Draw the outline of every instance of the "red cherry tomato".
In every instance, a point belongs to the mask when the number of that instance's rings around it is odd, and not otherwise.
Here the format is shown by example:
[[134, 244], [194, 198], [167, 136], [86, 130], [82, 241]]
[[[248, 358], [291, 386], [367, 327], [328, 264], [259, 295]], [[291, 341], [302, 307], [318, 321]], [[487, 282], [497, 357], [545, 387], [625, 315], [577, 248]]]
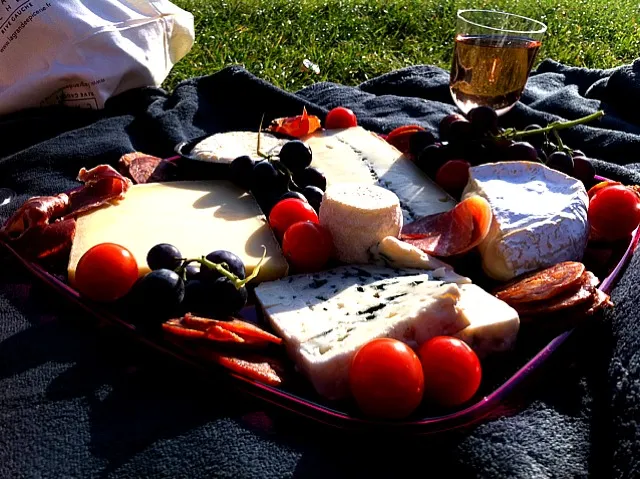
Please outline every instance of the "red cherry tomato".
[[595, 192], [589, 203], [588, 214], [589, 223], [598, 236], [606, 240], [613, 241], [627, 237], [640, 225], [640, 199], [636, 193], [622, 185], [614, 185], [605, 187]]
[[588, 190], [588, 196], [590, 200], [591, 200], [596, 193], [607, 187], [615, 185], [621, 185], [621, 183], [616, 181], [609, 180], [605, 180], [600, 182], [593, 186]]
[[469, 169], [471, 166], [469, 162], [462, 160], [449, 160], [440, 167], [437, 172], [435, 178], [436, 183], [448, 193], [457, 198], [461, 195], [469, 179]]
[[321, 270], [327, 264], [333, 253], [334, 246], [331, 234], [328, 229], [321, 225], [310, 221], [296, 222], [288, 228], [284, 234], [282, 246], [284, 256], [295, 269], [300, 272], [312, 272]]
[[112, 243], [101, 243], [87, 250], [80, 259], [76, 268], [74, 285], [81, 294], [92, 300], [102, 302], [111, 302], [122, 298], [131, 288], [138, 278], [138, 266], [135, 258], [129, 250], [120, 245]]
[[423, 343], [418, 352], [423, 369], [425, 385], [425, 396], [443, 406], [452, 407], [460, 405], [472, 398], [479, 388], [482, 375], [480, 362], [474, 351], [463, 341], [454, 337], [446, 336], [437, 336]]
[[360, 409], [367, 415], [389, 419], [399, 419], [408, 416], [419, 406], [423, 398], [424, 384], [423, 370], [419, 359], [415, 352], [406, 344], [394, 339], [386, 338], [371, 340], [359, 349], [353, 357], [349, 373], [350, 388], [353, 396]]
[[274, 205], [269, 215], [269, 223], [279, 239], [282, 239], [283, 235], [292, 224], [302, 221], [310, 221], [314, 223], [319, 222], [317, 213], [309, 203], [297, 198], [287, 198]]
[[325, 128], [330, 129], [340, 129], [353, 127], [357, 127], [357, 118], [353, 111], [344, 107], [336, 107], [329, 111], [325, 120]]

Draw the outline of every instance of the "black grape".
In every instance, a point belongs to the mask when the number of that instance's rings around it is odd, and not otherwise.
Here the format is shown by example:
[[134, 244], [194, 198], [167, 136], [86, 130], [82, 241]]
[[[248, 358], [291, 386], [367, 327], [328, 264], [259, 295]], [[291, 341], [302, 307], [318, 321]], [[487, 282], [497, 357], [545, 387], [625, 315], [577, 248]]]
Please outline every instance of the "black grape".
[[199, 275], [200, 269], [199, 265], [195, 263], [191, 263], [186, 266], [185, 270], [186, 282], [196, 279]]
[[487, 106], [481, 106], [470, 110], [467, 116], [475, 131], [481, 134], [489, 133], [494, 134], [498, 134], [498, 117], [495, 111], [491, 108]]
[[[206, 256], [206, 259], [214, 263], [221, 264], [225, 262], [227, 266], [226, 269], [240, 279], [244, 279], [246, 276], [245, 266], [241, 259], [235, 254], [229, 251], [223, 250], [217, 250], [210, 253]], [[200, 280], [213, 280], [223, 276], [215, 269], [210, 269], [205, 265], [201, 265], [201, 271], [199, 277]]]
[[244, 286], [238, 289], [228, 278], [218, 278], [207, 286], [211, 310], [214, 316], [222, 317], [236, 314], [246, 305], [248, 297], [248, 292]]
[[466, 120], [459, 120], [461, 121], [456, 121], [450, 124], [449, 128], [448, 141], [452, 143], [457, 142], [463, 143], [476, 136], [476, 133], [470, 122]]
[[291, 140], [283, 145], [278, 155], [281, 162], [292, 172], [298, 172], [311, 165], [312, 160], [312, 152], [310, 147], [300, 140]]
[[283, 194], [283, 195], [278, 198], [278, 202], [283, 200], [285, 199], [292, 198], [299, 199], [303, 201], [307, 202], [307, 199], [304, 194], [294, 191], [290, 191]]
[[273, 185], [277, 183], [280, 175], [273, 165], [268, 160], [262, 160], [254, 165], [252, 183], [251, 189], [255, 191], [266, 191], [272, 189]]
[[207, 308], [209, 301], [206, 282], [194, 279], [187, 282], [185, 286], [185, 291], [182, 310], [185, 312], [190, 312], [196, 314], [205, 315], [208, 313]]
[[538, 155], [536, 150], [530, 143], [526, 142], [515, 142], [507, 148], [506, 152], [506, 156], [508, 160], [515, 161], [526, 161], [533, 162], [537, 161]]
[[157, 269], [140, 278], [134, 285], [129, 294], [132, 308], [135, 312], [133, 321], [139, 324], [149, 325], [159, 323], [178, 313], [185, 294], [185, 284], [178, 274], [168, 269]]
[[327, 183], [326, 178], [322, 172], [316, 168], [312, 167], [308, 167], [301, 171], [297, 172], [294, 176], [294, 180], [297, 185], [302, 188], [306, 186], [313, 186], [317, 187], [323, 191], [327, 190], [326, 189]]
[[439, 137], [441, 141], [448, 141], [449, 136], [450, 132], [450, 127], [452, 123], [459, 121], [467, 121], [465, 117], [457, 113], [453, 113], [444, 117], [439, 124]]
[[322, 201], [324, 193], [322, 190], [317, 187], [313, 186], [306, 186], [302, 189], [302, 193], [306, 198], [309, 204], [313, 207], [316, 212], [319, 212], [320, 205]]
[[252, 187], [253, 181], [253, 170], [256, 162], [248, 156], [244, 155], [236, 158], [230, 164], [230, 178], [232, 182], [243, 189], [248, 190]]
[[182, 261], [182, 256], [178, 248], [170, 244], [164, 243], [153, 246], [149, 251], [146, 258], [148, 266], [152, 270], [156, 270], [164, 268], [167, 269], [174, 270], [179, 267]]
[[595, 174], [596, 174], [595, 168], [590, 160], [584, 156], [574, 156], [573, 159], [574, 165], [573, 176], [587, 185], [591, 185], [593, 183]]
[[425, 130], [423, 131], [419, 131], [411, 135], [409, 142], [409, 149], [411, 154], [415, 157], [419, 156], [420, 152], [425, 148], [435, 143], [436, 139], [434, 135], [429, 131]]
[[450, 155], [451, 153], [449, 149], [441, 144], [437, 143], [427, 147], [421, 152], [416, 161], [416, 164], [429, 176], [433, 178], [438, 170], [444, 163], [450, 159]]
[[564, 173], [568, 175], [574, 175], [574, 161], [569, 154], [562, 151], [556, 151], [549, 156], [546, 164], [548, 167]]

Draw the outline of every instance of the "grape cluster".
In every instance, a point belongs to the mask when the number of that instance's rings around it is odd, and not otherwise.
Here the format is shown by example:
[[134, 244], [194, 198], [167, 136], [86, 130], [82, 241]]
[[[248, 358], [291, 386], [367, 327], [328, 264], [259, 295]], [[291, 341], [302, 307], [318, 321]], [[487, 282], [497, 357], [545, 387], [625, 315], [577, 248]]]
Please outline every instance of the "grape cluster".
[[224, 250], [213, 251], [201, 259], [185, 259], [177, 248], [170, 244], [162, 243], [156, 245], [149, 250], [146, 261], [151, 271], [137, 280], [129, 294], [129, 301], [135, 316], [135, 323], [154, 326], [169, 318], [189, 313], [223, 319], [236, 314], [246, 305], [248, 293], [244, 283], [250, 279], [246, 277], [245, 266], [240, 258], [232, 252]]
[[[445, 189], [455, 195], [461, 193], [467, 180], [469, 167], [490, 162], [513, 161], [524, 161], [539, 162], [573, 177], [583, 182], [587, 188], [593, 184], [595, 170], [590, 160], [580, 150], [572, 150], [562, 143], [557, 131], [535, 133], [543, 127], [534, 124], [527, 126], [524, 130], [513, 135], [507, 135], [505, 129], [499, 127], [498, 118], [494, 110], [488, 107], [477, 107], [469, 112], [466, 117], [457, 113], [448, 115], [439, 122], [438, 138], [429, 131], [423, 131], [413, 134], [410, 140], [410, 151], [419, 167]], [[509, 136], [516, 138], [520, 136], [529, 141], [517, 141]]]
[[264, 213], [268, 216], [273, 206], [281, 200], [288, 198], [297, 198], [307, 202], [318, 212], [327, 183], [324, 174], [316, 168], [312, 167], [312, 152], [310, 147], [300, 140], [291, 140], [283, 145], [277, 157], [267, 158], [257, 161], [248, 156], [242, 156], [233, 160], [230, 165], [230, 178], [238, 186], [252, 193]]

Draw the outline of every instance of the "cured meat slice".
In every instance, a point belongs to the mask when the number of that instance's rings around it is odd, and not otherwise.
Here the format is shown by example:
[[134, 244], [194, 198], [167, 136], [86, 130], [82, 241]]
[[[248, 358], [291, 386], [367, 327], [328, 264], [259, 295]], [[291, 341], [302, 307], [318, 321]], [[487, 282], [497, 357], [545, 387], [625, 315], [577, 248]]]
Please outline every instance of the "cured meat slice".
[[251, 355], [235, 356], [223, 354], [216, 351], [202, 348], [198, 352], [198, 356], [206, 360], [212, 361], [242, 376], [271, 385], [276, 386], [281, 385], [283, 381], [281, 372], [285, 369], [274, 359], [256, 355]]
[[207, 339], [215, 341], [231, 342], [238, 343], [244, 343], [244, 339], [235, 333], [224, 328], [218, 325], [215, 325], [206, 330], [206, 335]]
[[479, 244], [488, 235], [492, 220], [492, 213], [489, 203], [482, 197], [476, 195], [468, 198], [459, 203], [451, 210], [445, 212], [427, 216], [407, 224], [402, 228], [400, 239], [434, 256], [443, 257], [453, 256], [467, 252]]
[[63, 193], [56, 196], [47, 196], [33, 197], [28, 200], [8, 219], [0, 230], [2, 236], [14, 240], [19, 240], [29, 229], [49, 224], [52, 218], [60, 217], [68, 210], [69, 204], [69, 196]]
[[168, 181], [175, 176], [176, 165], [173, 163], [155, 156], [149, 155], [139, 152], [134, 152], [123, 155], [120, 159], [118, 165], [121, 173], [131, 179], [134, 183], [139, 184], [154, 182]]
[[596, 290], [592, 303], [589, 305], [589, 309], [586, 310], [585, 314], [592, 315], [605, 308], [613, 306], [609, 295], [600, 290]]
[[[190, 313], [186, 313], [182, 318], [170, 320], [171, 324], [179, 324], [181, 327], [205, 332], [214, 338], [218, 335], [224, 335], [229, 338], [240, 338], [236, 342], [246, 342], [254, 345], [271, 343], [276, 344], [282, 344], [282, 339], [258, 327], [253, 324], [236, 318], [232, 318], [224, 321], [196, 316]], [[227, 330], [230, 334], [223, 332]]]
[[559, 263], [551, 267], [527, 275], [515, 281], [495, 292], [495, 296], [513, 306], [516, 304], [548, 300], [568, 290], [575, 289], [580, 282], [585, 270], [585, 266], [581, 263], [568, 261]]
[[70, 209], [66, 216], [76, 215], [90, 211], [108, 202], [118, 200], [123, 198], [126, 192], [132, 184], [131, 180], [123, 176], [110, 165], [104, 164], [95, 167], [89, 170], [82, 168], [79, 173], [77, 179], [85, 184], [69, 193]]
[[561, 295], [555, 297], [547, 301], [540, 301], [528, 303], [519, 303], [511, 306], [521, 315], [532, 315], [546, 313], [550, 313], [570, 308], [582, 304], [586, 303], [595, 296], [595, 289], [592, 285], [589, 276], [591, 273], [586, 272], [583, 278], [580, 286], [576, 291], [572, 290]]
[[30, 198], [7, 220], [0, 230], [0, 237], [6, 241], [18, 252], [28, 259], [39, 260], [52, 257], [59, 254], [68, 254], [75, 234], [76, 225], [75, 220], [76, 215], [96, 208], [109, 201], [121, 199], [132, 184], [130, 180], [124, 177], [109, 165], [100, 165], [89, 170], [82, 168], [76, 178], [84, 184], [68, 193], [61, 193], [55, 196], [42, 196]]

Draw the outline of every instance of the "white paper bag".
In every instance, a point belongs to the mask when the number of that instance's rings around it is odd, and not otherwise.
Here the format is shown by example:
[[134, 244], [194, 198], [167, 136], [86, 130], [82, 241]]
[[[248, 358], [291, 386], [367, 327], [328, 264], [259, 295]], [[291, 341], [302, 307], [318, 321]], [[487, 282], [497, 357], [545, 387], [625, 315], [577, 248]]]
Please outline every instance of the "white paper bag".
[[161, 86], [174, 64], [189, 52], [194, 42], [194, 27], [192, 14], [181, 9], [167, 0], [0, 0], [0, 115], [30, 107], [38, 107], [57, 104], [97, 109], [102, 108], [106, 99], [129, 89], [144, 86]]

